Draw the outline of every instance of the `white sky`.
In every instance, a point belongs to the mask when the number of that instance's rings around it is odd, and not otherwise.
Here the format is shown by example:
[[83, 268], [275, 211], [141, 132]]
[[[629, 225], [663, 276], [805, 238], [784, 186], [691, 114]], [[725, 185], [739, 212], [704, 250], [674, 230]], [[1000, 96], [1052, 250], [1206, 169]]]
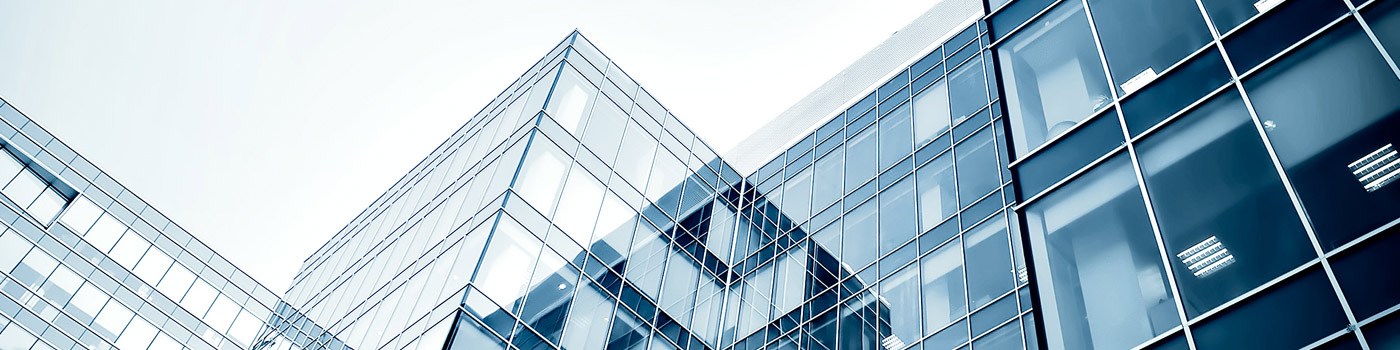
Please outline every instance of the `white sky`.
[[734, 1], [431, 1], [263, 0], [217, 1], [153, 0], [136, 2], [0, 0], [0, 94], [100, 167], [274, 291], [284, 292], [303, 260], [569, 32], [577, 27], [721, 154], [927, 9], [934, 1], [846, 1], [826, 0]]

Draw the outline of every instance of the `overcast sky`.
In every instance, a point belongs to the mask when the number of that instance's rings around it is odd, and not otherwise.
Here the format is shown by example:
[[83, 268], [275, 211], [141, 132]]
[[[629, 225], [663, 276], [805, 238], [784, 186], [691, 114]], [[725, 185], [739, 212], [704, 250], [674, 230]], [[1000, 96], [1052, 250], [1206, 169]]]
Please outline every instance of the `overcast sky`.
[[338, 0], [146, 1], [0, 1], [0, 94], [115, 178], [274, 291], [284, 292], [303, 260], [574, 28], [578, 28], [721, 154], [930, 7], [933, 1], [848, 1], [826, 0], [736, 1], [357, 1]]

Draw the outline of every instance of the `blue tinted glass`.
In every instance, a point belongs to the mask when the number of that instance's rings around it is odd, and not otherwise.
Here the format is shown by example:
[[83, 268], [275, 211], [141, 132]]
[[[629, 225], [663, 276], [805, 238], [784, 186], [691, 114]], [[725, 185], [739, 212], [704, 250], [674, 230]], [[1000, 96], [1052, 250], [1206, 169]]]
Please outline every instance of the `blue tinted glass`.
[[1278, 61], [1245, 81], [1245, 87], [1279, 158], [1304, 204], [1323, 248], [1328, 251], [1399, 217], [1398, 212], [1374, 209], [1400, 207], [1400, 186], [1386, 180], [1397, 178], [1395, 168], [1385, 166], [1400, 158], [1393, 146], [1400, 133], [1400, 81], [1361, 29], [1354, 22], [1344, 24]]
[[1014, 287], [1008, 232], [1005, 221], [993, 219], [986, 222], [965, 234], [964, 246], [965, 246], [969, 307], [975, 309], [989, 303]]
[[922, 145], [930, 141], [936, 136], [946, 131], [951, 124], [948, 93], [946, 81], [940, 81], [914, 97], [913, 102], [915, 145]]
[[[1189, 113], [1141, 142], [1137, 149], [1149, 192], [1176, 274], [1188, 315], [1198, 315], [1290, 270], [1315, 257], [1302, 226], [1242, 101], [1232, 91]], [[1270, 232], [1269, 244], [1259, 244], [1258, 232]]]
[[[1114, 83], [1121, 92], [1135, 90], [1139, 82], [1148, 80], [1206, 44], [1212, 39], [1194, 2], [1173, 0], [1142, 0], [1136, 1], [1090, 0], [1089, 5], [1105, 54]], [[1128, 83], [1136, 77], [1140, 80]]]
[[981, 55], [973, 59], [952, 71], [948, 76], [950, 108], [954, 124], [960, 123], [963, 119], [968, 118], [986, 104], [988, 98], [986, 88], [985, 76], [981, 62]]
[[1054, 0], [1020, 0], [1014, 2], [997, 12], [990, 20], [990, 31], [993, 38], [1000, 38], [1012, 30], [1021, 25], [1051, 4], [1055, 2]]
[[1230, 81], [1229, 73], [1218, 50], [1210, 50], [1196, 58], [1137, 92], [1122, 103], [1124, 116], [1129, 130], [1134, 136], [1155, 125], [1181, 109], [1203, 97]]
[[1385, 273], [1377, 274], [1375, 268], [1382, 266], [1400, 266], [1400, 256], [1394, 253], [1400, 250], [1400, 228], [1391, 228], [1334, 258], [1332, 266], [1342, 290], [1346, 295], [1349, 305], [1360, 319], [1368, 318], [1400, 303], [1400, 275]]
[[846, 152], [841, 147], [837, 150], [817, 160], [814, 169], [812, 204], [814, 209], [824, 208], [840, 199], [842, 193], [844, 156]]
[[1264, 16], [1224, 40], [1223, 44], [1236, 70], [1240, 72], [1246, 72], [1330, 22], [1348, 11], [1344, 2], [1331, 0], [1301, 0], [1284, 2]]
[[960, 202], [963, 206], [969, 205], [998, 187], [1000, 183], [999, 177], [1000, 173], [992, 132], [990, 129], [984, 129], [953, 148], [957, 159], [958, 187]]
[[1057, 182], [1124, 143], [1122, 133], [1117, 115], [1111, 111], [1098, 117], [1085, 126], [1070, 134], [1057, 143], [1019, 164], [1015, 170], [1018, 176], [1018, 183], [1026, 197], [1032, 197]]
[[1169, 289], [1165, 271], [1136, 179], [1127, 156], [1121, 155], [1108, 160], [1074, 181], [1031, 204], [1025, 210], [1025, 220], [1034, 257], [1042, 310], [1047, 329], [1058, 330], [1045, 333], [1050, 348], [1079, 349], [1118, 349], [1129, 348], [1179, 325], [1175, 302]]
[[1198, 349], [1233, 349], [1248, 348], [1271, 349], [1300, 348], [1346, 327], [1347, 321], [1335, 294], [1322, 270], [1314, 268], [1244, 302], [1193, 326], [1192, 331]]
[[918, 218], [915, 212], [914, 176], [905, 178], [879, 195], [880, 207], [879, 219], [880, 225], [880, 255], [885, 254], [895, 249], [901, 244], [910, 240], [918, 233]]
[[876, 211], [877, 201], [871, 200], [860, 205], [845, 215], [842, 243], [842, 262], [856, 269], [863, 267], [874, 261], [877, 253], [876, 241], [878, 226]]
[[912, 134], [911, 115], [909, 105], [907, 103], [879, 120], [879, 168], [884, 169], [892, 165], [899, 160], [912, 153]]
[[1081, 3], [1065, 2], [1049, 12], [1035, 23], [1002, 43], [997, 50], [1004, 80], [1005, 97], [1017, 154], [1021, 155], [1068, 130], [1093, 112], [1112, 105], [1107, 82]]
[[875, 134], [875, 128], [869, 128], [851, 137], [847, 144], [846, 153], [846, 188], [851, 189], [856, 188], [875, 175], [878, 169], [877, 156], [877, 146]]
[[930, 229], [955, 213], [958, 209], [951, 153], [945, 153], [928, 164], [916, 170], [916, 175], [919, 195], [918, 200], [919, 205], [921, 226], [924, 231]]

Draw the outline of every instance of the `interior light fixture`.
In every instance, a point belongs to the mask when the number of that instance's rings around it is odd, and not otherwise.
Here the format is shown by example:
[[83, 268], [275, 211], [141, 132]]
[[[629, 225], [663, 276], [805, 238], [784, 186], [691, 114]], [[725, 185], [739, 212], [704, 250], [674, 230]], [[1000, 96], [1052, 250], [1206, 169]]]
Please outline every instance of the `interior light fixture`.
[[890, 335], [882, 340], [881, 344], [885, 349], [890, 350], [897, 350], [902, 349], [907, 345], [896, 336]]
[[1204, 277], [1218, 271], [1235, 262], [1233, 255], [1226, 249], [1216, 236], [1211, 236], [1206, 239], [1196, 244], [1177, 254], [1177, 256], [1188, 268], [1196, 277]]
[[1387, 144], [1347, 165], [1348, 167], [1367, 192], [1373, 192], [1390, 183], [1400, 178], [1400, 152], [1394, 149], [1393, 144]]

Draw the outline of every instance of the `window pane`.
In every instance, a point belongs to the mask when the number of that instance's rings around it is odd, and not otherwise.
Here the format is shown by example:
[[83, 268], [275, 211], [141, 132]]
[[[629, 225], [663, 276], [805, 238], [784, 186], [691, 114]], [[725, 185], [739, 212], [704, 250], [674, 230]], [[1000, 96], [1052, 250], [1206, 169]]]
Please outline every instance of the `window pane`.
[[914, 177], [910, 176], [890, 187], [879, 195], [880, 206], [879, 221], [880, 256], [892, 251], [901, 244], [910, 240], [919, 232], [917, 222], [914, 192]]
[[1174, 299], [1168, 289], [1166, 275], [1134, 174], [1126, 157], [1119, 155], [1026, 208], [1026, 219], [1037, 270], [1035, 277], [1039, 283], [1046, 330], [1045, 335], [1051, 348], [1078, 349], [1118, 349], [1129, 348], [1179, 325]]
[[0, 271], [8, 272], [18, 264], [32, 246], [25, 238], [21, 237], [19, 233], [14, 231], [4, 231], [0, 236]]
[[[920, 304], [919, 264], [911, 264], [880, 283], [880, 293], [882, 298], [888, 305], [886, 317], [889, 321], [891, 331], [883, 332], [895, 338], [899, 344], [905, 344], [912, 343], [923, 335], [920, 324], [921, 315]], [[889, 342], [889, 338], [885, 337], [884, 341]]]
[[554, 216], [552, 221], [578, 243], [586, 247], [592, 244], [591, 236], [605, 190], [600, 182], [581, 167], [572, 167], [559, 202], [567, 205], [560, 206]]
[[100, 216], [102, 211], [98, 208], [89, 200], [82, 196], [77, 196], [72, 203], [59, 220], [80, 235], [87, 231]]
[[941, 155], [916, 171], [919, 193], [919, 203], [921, 231], [929, 230], [957, 212], [957, 203], [954, 179], [952, 156], [950, 151]]
[[116, 302], [108, 302], [98, 315], [93, 324], [93, 328], [109, 338], [115, 338], [125, 327], [128, 321], [132, 319], [133, 313], [122, 305]]
[[579, 288], [578, 294], [574, 297], [570, 316], [565, 327], [564, 337], [560, 344], [565, 348], [576, 349], [599, 349], [604, 348], [613, 310], [613, 302], [605, 296], [590, 283], [586, 288]]
[[958, 186], [960, 203], [963, 207], [971, 204], [993, 190], [999, 187], [1000, 183], [999, 174], [1000, 174], [993, 134], [991, 128], [986, 128], [956, 146], [954, 150], [957, 158]]
[[189, 290], [179, 302], [184, 308], [196, 317], [202, 317], [209, 308], [211, 304], [217, 296], [217, 292], [209, 285], [201, 279], [196, 279]]
[[153, 248], [148, 250], [133, 272], [150, 285], [156, 285], [171, 265], [172, 259], [158, 249]]
[[27, 208], [38, 196], [45, 188], [47, 184], [30, 171], [26, 170], [19, 173], [3, 190], [4, 195], [21, 206]]
[[39, 196], [27, 209], [31, 215], [42, 223], [46, 225], [51, 222], [56, 215], [61, 211], [67, 200], [52, 187], [47, 187]]
[[932, 253], [923, 257], [920, 262], [923, 287], [922, 293], [926, 334], [940, 329], [948, 323], [967, 313], [966, 294], [963, 272], [963, 257], [961, 243], [957, 238]]
[[81, 322], [85, 323], [90, 321], [97, 315], [109, 298], [105, 293], [101, 291], [94, 284], [88, 283], [80, 287], [68, 304], [64, 309]]
[[172, 300], [179, 301], [194, 280], [194, 275], [180, 264], [174, 264], [160, 281], [156, 288]]
[[913, 106], [916, 145], [921, 145], [930, 141], [936, 136], [947, 130], [950, 124], [951, 116], [947, 84], [947, 80], [941, 80], [914, 97]]
[[113, 260], [130, 270], [134, 270], [137, 263], [149, 248], [150, 244], [133, 231], [128, 231], [114, 247], [109, 255]]
[[[950, 73], [948, 79], [950, 98], [950, 109], [953, 123], [957, 124], [970, 117], [982, 107], [986, 105], [988, 100], [987, 89], [981, 56], [980, 54]], [[965, 50], [971, 50], [975, 47], [970, 47]]]
[[1014, 287], [1013, 272], [1006, 223], [997, 216], [965, 234], [966, 265], [968, 278], [968, 291], [970, 307], [975, 309], [992, 301]]
[[623, 110], [605, 99], [601, 99], [595, 105], [593, 114], [589, 118], [588, 125], [582, 140], [583, 144], [602, 159], [610, 164], [615, 159], [618, 152], [618, 146], [623, 137], [623, 132], [628, 124], [627, 115]]
[[1064, 132], [1095, 111], [1110, 105], [1111, 100], [1102, 66], [1080, 3], [1068, 2], [1060, 5], [1004, 42], [998, 49], [1003, 76], [1009, 81], [1004, 86], [1018, 154], [1024, 154], [1049, 139]]
[[1363, 17], [1367, 20], [1367, 23], [1382, 44], [1393, 58], [1400, 54], [1400, 3], [1392, 1], [1378, 3], [1370, 7], [1363, 13]]
[[488, 246], [474, 284], [487, 296], [500, 305], [511, 305], [523, 296], [525, 286], [529, 281], [530, 273], [540, 249], [541, 243], [532, 235], [512, 219], [502, 216]]
[[842, 194], [844, 155], [844, 149], [838, 147], [836, 150], [817, 160], [814, 171], [813, 202], [813, 208], [814, 212], [826, 207], [840, 199]]
[[1400, 81], [1379, 55], [1375, 47], [1354, 22], [1345, 24], [1276, 62], [1244, 83], [1277, 153], [1306, 208], [1323, 248], [1330, 250], [1393, 220], [1400, 215], [1396, 211], [1376, 209], [1400, 207], [1400, 186], [1388, 181], [1400, 178], [1400, 170], [1393, 166], [1400, 158], [1393, 146], [1400, 129]]
[[[1130, 92], [1203, 46], [1212, 39], [1197, 7], [1193, 1], [1166, 0], [1124, 1], [1102, 0], [1090, 0], [1089, 4], [1115, 86], [1122, 92]], [[1129, 82], [1141, 75], [1141, 80]]]
[[1400, 227], [1393, 227], [1332, 258], [1332, 268], [1336, 275], [1339, 285], [1347, 297], [1348, 305], [1353, 311], [1358, 319], [1367, 319], [1400, 303], [1400, 274], [1386, 273], [1377, 273], [1377, 267], [1400, 266], [1400, 256], [1394, 252], [1400, 251]]
[[571, 163], [563, 152], [551, 143], [541, 140], [532, 145], [520, 171], [520, 175], [513, 187], [522, 199], [531, 204], [534, 208], [547, 215], [553, 211], [565, 175]]
[[117, 340], [115, 344], [117, 348], [126, 349], [135, 349], [146, 348], [150, 343], [156, 334], [156, 329], [148, 323], [139, 318], [134, 318], [130, 323], [126, 329]]
[[240, 310], [236, 303], [224, 295], [219, 295], [210, 308], [208, 312], [202, 319], [211, 327], [217, 331], [222, 332], [227, 331]]
[[105, 252], [110, 250], [117, 242], [127, 228], [126, 226], [113, 216], [104, 214], [96, 222], [90, 230], [86, 234], [84, 238], [97, 249]]
[[571, 67], [567, 66], [563, 69], [545, 111], [553, 118], [566, 130], [572, 133], [576, 133], [584, 117], [592, 107], [597, 89]]
[[1198, 349], [1236, 349], [1247, 348], [1270, 349], [1301, 348], [1323, 337], [1342, 330], [1347, 326], [1347, 321], [1334, 292], [1321, 269], [1313, 268], [1300, 276], [1296, 276], [1275, 287], [1204, 321], [1192, 325], [1191, 329]]
[[809, 218], [812, 198], [812, 178], [813, 168], [808, 167], [795, 175], [790, 179], [785, 182], [782, 197], [783, 202], [779, 209], [790, 219], [794, 222], [800, 223], [805, 221]]
[[1201, 0], [1209, 16], [1219, 32], [1223, 34], [1228, 32], [1251, 17], [1261, 12], [1254, 5], [1257, 1], [1249, 0]]
[[860, 205], [845, 215], [844, 223], [843, 248], [842, 261], [857, 271], [875, 260], [877, 247], [875, 243], [877, 226], [876, 213], [876, 200], [871, 200]]
[[24, 164], [22, 163], [6, 150], [4, 151], [0, 151], [0, 183], [8, 183], [15, 175], [24, 170]]
[[855, 135], [851, 136], [847, 144], [846, 179], [845, 189], [855, 189], [875, 175], [877, 170], [875, 128], [868, 128]]
[[[1182, 294], [1188, 315], [1199, 315], [1315, 257], [1302, 226], [1242, 101], [1232, 92], [1217, 98], [1162, 129], [1141, 142], [1138, 149], [1148, 188]], [[1269, 232], [1268, 244], [1260, 243], [1259, 232]]]
[[885, 169], [904, 157], [912, 153], [911, 118], [909, 105], [905, 104], [879, 120], [879, 141], [880, 145], [879, 156], [879, 169]]

